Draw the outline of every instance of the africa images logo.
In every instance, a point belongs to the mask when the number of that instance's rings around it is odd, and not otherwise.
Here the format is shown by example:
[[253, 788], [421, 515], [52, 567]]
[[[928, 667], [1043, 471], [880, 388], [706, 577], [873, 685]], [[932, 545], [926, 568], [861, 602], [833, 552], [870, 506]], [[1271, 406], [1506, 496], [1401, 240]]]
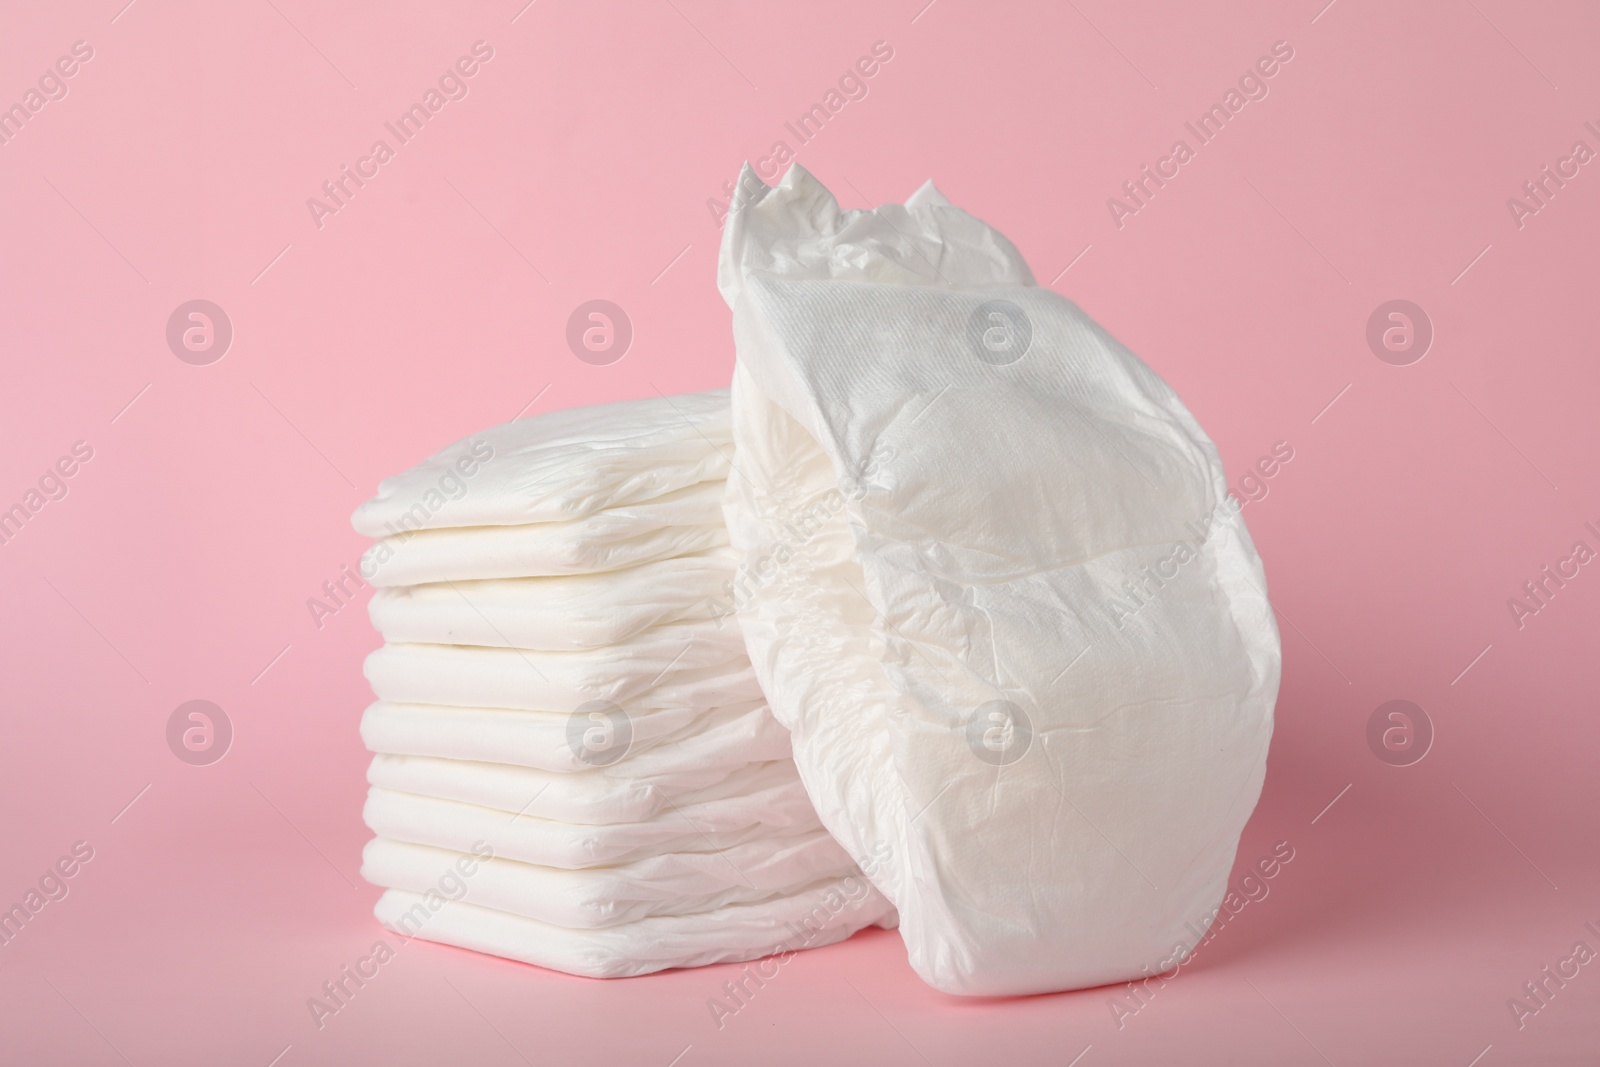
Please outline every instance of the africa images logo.
[[470, 55], [462, 55], [423, 92], [420, 101], [414, 102], [392, 121], [385, 122], [384, 127], [395, 141], [393, 146], [384, 138], [375, 139], [367, 154], [356, 159], [354, 166], [342, 163], [336, 177], [323, 182], [321, 196], [307, 198], [306, 205], [316, 229], [323, 230], [326, 218], [343, 210], [366, 183], [379, 175], [381, 167], [396, 158], [398, 147], [409, 143], [450, 102], [465, 99], [470, 90], [469, 81], [495, 56], [494, 48], [482, 39], [471, 45]]
[[1167, 183], [1179, 175], [1182, 167], [1197, 157], [1197, 148], [1208, 144], [1222, 133], [1227, 124], [1251, 102], [1264, 100], [1270, 92], [1269, 82], [1295, 57], [1294, 49], [1287, 41], [1279, 40], [1272, 45], [1270, 55], [1263, 55], [1225, 91], [1220, 101], [1201, 113], [1193, 122], [1184, 122], [1184, 128], [1195, 142], [1192, 146], [1186, 138], [1177, 138], [1167, 154], [1157, 159], [1154, 165], [1145, 164], [1137, 177], [1122, 182], [1123, 198], [1109, 197], [1106, 203], [1112, 221], [1119, 231], [1126, 225], [1126, 219], [1140, 212]]

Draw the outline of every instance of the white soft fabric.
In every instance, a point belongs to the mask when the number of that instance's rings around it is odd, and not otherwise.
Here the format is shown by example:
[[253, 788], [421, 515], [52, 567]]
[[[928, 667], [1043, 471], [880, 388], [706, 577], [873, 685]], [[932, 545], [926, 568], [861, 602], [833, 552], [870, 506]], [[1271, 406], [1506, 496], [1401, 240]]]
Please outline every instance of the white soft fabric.
[[363, 670], [376, 696], [389, 701], [565, 712], [592, 701], [607, 701], [630, 709], [630, 715], [644, 708], [709, 708], [761, 697], [736, 627], [701, 623], [676, 623], [658, 627], [618, 644], [595, 649], [555, 652], [523, 649], [429, 644], [386, 644], [368, 655]]
[[633, 822], [654, 818], [678, 806], [748, 794], [768, 787], [800, 780], [792, 760], [782, 759], [731, 767], [706, 767], [677, 776], [638, 777], [626, 772], [614, 774], [604, 767], [582, 772], [557, 773], [495, 763], [378, 753], [370, 763], [367, 774], [368, 784], [398, 791], [442, 798], [543, 818], [590, 824]]
[[738, 359], [733, 394], [736, 465], [729, 477], [729, 535], [742, 560], [739, 610], [751, 657], [775, 713], [793, 732], [795, 760], [825, 824], [855, 858], [886, 845], [889, 859], [870, 873], [898, 910], [911, 964], [928, 983], [951, 993], [1001, 995], [1091, 986], [1150, 974], [1194, 940], [1222, 897], [1240, 832], [1260, 793], [1279, 677], [1280, 649], [1260, 563], [1228, 492], [1217, 450], [1168, 385], [1070, 302], [1038, 286], [1008, 240], [925, 186], [907, 205], [849, 212], [798, 166], [770, 191], [747, 169], [725, 232], [718, 281], [733, 312]]
[[[372, 752], [500, 763], [555, 772], [590, 772], [597, 762], [586, 758], [583, 744], [574, 745], [570, 715], [378, 701], [368, 707], [359, 725], [363, 742]], [[728, 768], [791, 756], [790, 736], [760, 699], [716, 709], [673, 708], [630, 714], [631, 740], [623, 757], [607, 766], [607, 771], [676, 782], [714, 768]]]
[[815, 830], [821, 823], [798, 782], [762, 790], [742, 798], [727, 798], [670, 810], [652, 819], [637, 823], [581, 824], [539, 818], [443, 799], [371, 787], [362, 815], [367, 826], [382, 837], [466, 852], [478, 841], [487, 842], [499, 856], [528, 863], [571, 869], [606, 866], [669, 852], [713, 851], [745, 842]]
[[733, 904], [690, 915], [658, 915], [599, 929], [574, 930], [470, 903], [471, 889], [465, 899], [452, 901], [442, 896], [387, 889], [374, 909], [380, 923], [402, 935], [462, 947], [587, 977], [610, 978], [640, 975], [671, 968], [751, 960], [774, 954], [786, 961], [790, 952], [836, 943], [869, 925], [893, 926], [893, 910], [871, 884], [857, 875], [821, 880], [801, 891], [750, 904]]
[[[668, 853], [614, 866], [569, 870], [498, 858], [485, 860], [468, 880], [466, 898], [478, 905], [573, 929], [611, 926], [655, 915], [683, 915], [709, 911], [731, 904], [757, 902], [805, 888], [820, 879], [857, 873], [852, 861], [822, 828], [779, 838], [764, 838], [712, 852]], [[442, 877], [464, 857], [462, 853], [378, 837], [370, 841], [363, 851], [362, 877], [376, 885], [421, 893], [436, 889]]]
[[669, 397], [662, 396], [560, 411], [505, 423], [459, 441], [403, 473], [382, 481], [375, 497], [360, 506], [351, 519], [358, 533], [385, 538], [407, 530], [540, 523], [581, 519], [604, 509], [634, 505], [725, 477], [728, 465], [728, 407], [726, 390]]
[[371, 621], [388, 642], [494, 646], [553, 651], [595, 649], [627, 642], [650, 628], [673, 622], [720, 619], [725, 588], [733, 576], [732, 554], [726, 550], [699, 555], [663, 560], [608, 573], [426, 584], [376, 590], [368, 605]]
[[[428, 529], [387, 537], [369, 547], [358, 564], [362, 577], [376, 587], [468, 580], [599, 573], [726, 547], [727, 533], [719, 512], [681, 523], [661, 524], [654, 513], [665, 498], [643, 504], [604, 510], [579, 520], [500, 526], [483, 526]], [[720, 502], [724, 482], [707, 482], [688, 490], [699, 498], [714, 490]], [[697, 515], [702, 509], [702, 500], [694, 500]]]

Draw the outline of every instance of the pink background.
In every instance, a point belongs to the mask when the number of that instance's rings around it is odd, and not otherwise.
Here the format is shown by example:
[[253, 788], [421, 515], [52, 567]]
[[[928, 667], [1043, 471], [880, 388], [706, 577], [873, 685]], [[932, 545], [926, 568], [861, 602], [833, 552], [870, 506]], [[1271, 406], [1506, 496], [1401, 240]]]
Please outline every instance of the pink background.
[[[95, 54], [1, 151], [0, 507], [16, 502], [80, 439], [95, 455], [0, 553], [6, 729], [0, 756], [0, 905], [8, 907], [80, 839], [95, 855], [0, 956], [0, 1057], [19, 1064], [708, 1063], [1447, 1064], [1593, 1063], [1600, 1045], [1600, 963], [1586, 967], [1520, 1029], [1506, 1002], [1600, 926], [1595, 705], [1600, 566], [1587, 566], [1519, 631], [1505, 602], [1600, 522], [1594, 343], [1600, 164], [1589, 164], [1519, 229], [1505, 202], [1600, 122], [1600, 12], [1582, 3], [1320, 1], [1186, 4], [895, 2], [752, 5], [723, 0], [426, 4], [9, 2], [0, 34], [0, 104], [17, 100], [79, 39]], [[1245, 514], [1265, 560], [1284, 635], [1285, 673], [1265, 794], [1241, 845], [1239, 870], [1285, 839], [1296, 857], [1199, 958], [1118, 1029], [1104, 989], [1010, 1001], [956, 1001], [920, 984], [891, 932], [804, 954], [719, 1030], [706, 1005], [737, 967], [599, 983], [417, 942], [317, 1030], [305, 1001], [380, 936], [360, 877], [362, 655], [378, 643], [358, 605], [314, 626], [305, 602], [363, 549], [347, 517], [379, 481], [455, 438], [518, 413], [725, 385], [734, 353], [712, 274], [719, 231], [706, 205], [746, 157], [758, 158], [879, 39], [895, 56], [797, 157], [850, 207], [903, 199], [925, 179], [1017, 241], [1043, 283], [1069, 295], [1171, 381], [1215, 438], [1236, 480], [1279, 440], [1295, 452]], [[480, 38], [495, 54], [431, 123], [319, 230], [305, 203]], [[1280, 39], [1295, 50], [1269, 87], [1119, 230], [1105, 204]], [[626, 358], [602, 368], [577, 361], [563, 343], [568, 314], [595, 297], [624, 306], [636, 331]], [[224, 760], [198, 768], [175, 759], [163, 733], [175, 706], [199, 697], [223, 706], [237, 733]], [[198, 297], [223, 306], [236, 332], [226, 357], [207, 367], [180, 362], [163, 338], [173, 308]], [[1437, 337], [1420, 363], [1392, 367], [1367, 349], [1367, 316], [1395, 297], [1425, 308]], [[1437, 731], [1425, 760], [1395, 768], [1368, 750], [1367, 717], [1391, 698], [1419, 703]]]

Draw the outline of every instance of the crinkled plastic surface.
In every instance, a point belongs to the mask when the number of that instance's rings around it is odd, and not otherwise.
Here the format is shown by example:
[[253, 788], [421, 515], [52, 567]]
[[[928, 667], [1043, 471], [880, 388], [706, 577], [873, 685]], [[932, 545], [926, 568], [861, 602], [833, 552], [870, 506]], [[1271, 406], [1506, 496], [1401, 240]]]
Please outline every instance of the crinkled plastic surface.
[[1169, 386], [1068, 300], [1038, 286], [1007, 239], [926, 187], [906, 204], [849, 212], [798, 166], [780, 184], [737, 205], [726, 226], [718, 282], [733, 312], [738, 359], [732, 396], [736, 464], [728, 478], [729, 537], [741, 560], [739, 614], [752, 660], [776, 716], [793, 731], [795, 761], [826, 826], [856, 858], [888, 848], [872, 879], [897, 907], [911, 965], [930, 984], [952, 993], [1002, 995], [1085, 987], [1152, 974], [1202, 930], [1222, 897], [1240, 832], [1261, 790], [1281, 657], [1261, 567], [1212, 444]]

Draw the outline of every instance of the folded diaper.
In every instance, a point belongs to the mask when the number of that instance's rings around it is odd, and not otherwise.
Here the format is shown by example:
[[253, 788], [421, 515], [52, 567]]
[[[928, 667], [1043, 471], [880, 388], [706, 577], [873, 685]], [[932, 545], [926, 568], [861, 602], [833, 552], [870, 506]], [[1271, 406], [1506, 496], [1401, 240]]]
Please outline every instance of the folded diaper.
[[594, 649], [556, 652], [523, 649], [429, 644], [386, 644], [368, 655], [364, 672], [377, 697], [389, 701], [565, 712], [592, 701], [605, 701], [632, 709], [683, 707], [708, 708], [761, 697], [735, 626], [718, 629], [714, 624], [674, 623], [647, 631], [619, 644]]
[[[623, 644], [655, 627], [674, 622], [716, 619], [724, 584], [732, 578], [733, 562], [730, 551], [719, 551], [652, 562], [607, 573], [429, 584], [377, 589], [369, 603], [370, 619], [388, 642], [497, 646], [550, 651], [596, 649]], [[726, 626], [712, 636], [733, 632]]]
[[898, 908], [911, 964], [928, 983], [955, 994], [1020, 994], [1098, 985], [1151, 973], [1195, 940], [1222, 897], [1240, 832], [1260, 792], [1279, 676], [1279, 643], [1262, 571], [1213, 445], [1168, 385], [1069, 301], [1036, 286], [1019, 252], [1001, 235], [925, 186], [906, 204], [849, 212], [798, 166], [770, 190], [747, 168], [724, 232], [718, 282], [733, 312], [738, 360], [732, 393], [737, 464], [728, 477], [730, 538], [741, 559], [739, 615], [756, 671], [776, 716], [793, 731], [795, 761], [825, 824], [855, 858], [887, 846], [872, 880]]
[[[363, 743], [373, 752], [501, 763], [555, 772], [587, 772], [600, 764], [615, 772], [657, 778], [697, 775], [711, 768], [728, 768], [791, 756], [790, 737], [760, 699], [708, 710], [680, 707], [630, 714], [626, 751], [619, 760], [590, 758], [581, 734], [575, 734], [574, 715], [410, 704], [379, 701], [369, 706], [360, 724]], [[577, 729], [586, 729], [580, 714]]]
[[358, 533], [383, 538], [407, 530], [555, 522], [582, 519], [604, 509], [636, 505], [726, 477], [729, 453], [728, 399], [726, 390], [669, 397], [659, 397], [560, 411], [498, 425], [456, 443], [401, 474], [381, 481], [376, 497], [359, 506], [352, 519]]
[[393, 889], [385, 891], [374, 910], [381, 923], [405, 937], [416, 937], [485, 952], [577, 975], [599, 978], [627, 977], [672, 968], [745, 961], [776, 954], [785, 962], [793, 951], [836, 943], [869, 925], [893, 925], [893, 911], [881, 895], [859, 874], [822, 880], [802, 890], [755, 903], [733, 904], [690, 915], [656, 915], [604, 928], [576, 930], [473, 904], [468, 899], [452, 901], [435, 892], [427, 895]]
[[780, 785], [801, 787], [792, 760], [780, 759], [729, 768], [706, 768], [677, 777], [640, 778], [602, 768], [572, 773], [555, 773], [502, 764], [379, 753], [372, 760], [367, 773], [368, 784], [390, 790], [448, 799], [530, 816], [586, 824], [604, 824], [642, 821], [706, 801], [741, 797]]
[[[619, 512], [646, 512], [658, 501], [625, 508], [608, 509], [579, 520], [506, 526], [486, 526], [428, 529], [387, 537], [371, 546], [359, 561], [362, 576], [378, 588], [420, 583], [598, 573], [698, 553], [727, 545], [727, 530], [716, 511], [700, 522], [652, 526], [650, 518], [614, 521]], [[724, 482], [708, 484], [721, 496]]]
[[571, 869], [611, 865], [669, 852], [712, 852], [736, 844], [815, 829], [820, 823], [803, 789], [779, 786], [742, 798], [715, 800], [672, 811], [638, 823], [580, 824], [516, 814], [455, 801], [371, 788], [363, 812], [364, 822], [377, 834], [391, 839], [468, 852], [477, 841], [487, 842], [498, 856], [534, 864]]
[[[718, 852], [668, 853], [614, 866], [568, 870], [497, 858], [467, 863], [478, 868], [468, 880], [464, 898], [474, 904], [577, 930], [617, 925], [656, 915], [687, 915], [711, 911], [732, 904], [754, 903], [798, 891], [824, 878], [854, 874], [854, 864], [827, 832], [817, 828], [801, 834], [734, 845]], [[442, 876], [464, 857], [462, 853], [375, 837], [364, 849], [361, 875], [372, 884], [421, 894], [437, 888]]]

